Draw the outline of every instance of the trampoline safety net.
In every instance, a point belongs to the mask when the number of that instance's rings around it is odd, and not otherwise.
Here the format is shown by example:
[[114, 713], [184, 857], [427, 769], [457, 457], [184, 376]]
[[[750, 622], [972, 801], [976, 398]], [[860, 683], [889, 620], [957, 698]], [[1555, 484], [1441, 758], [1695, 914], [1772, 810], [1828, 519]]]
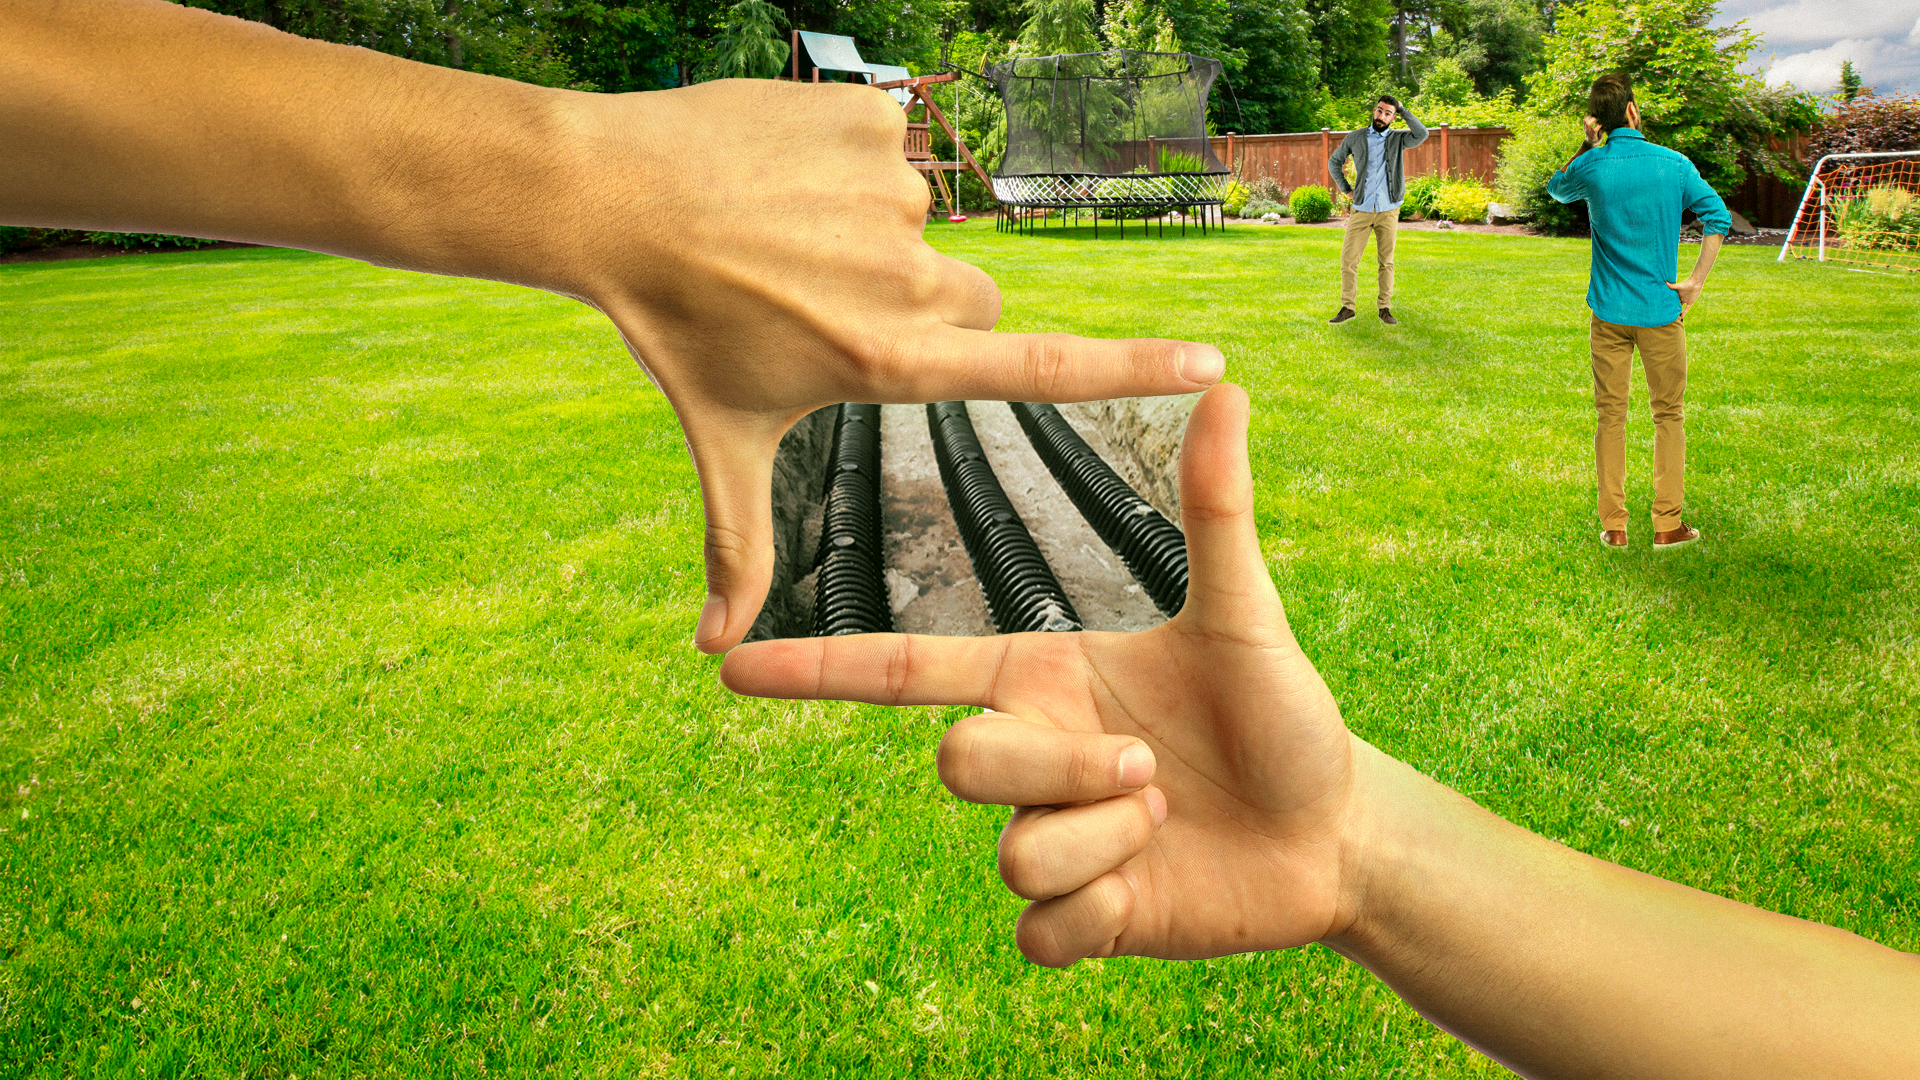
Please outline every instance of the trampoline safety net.
[[1228, 169], [1213, 152], [1206, 133], [1207, 97], [1222, 68], [1217, 60], [1188, 54], [1121, 51], [1010, 59], [986, 70], [1002, 98], [1007, 118], [1007, 146], [994, 175], [994, 194], [1001, 203], [1016, 207], [1168, 209], [1187, 206], [1216, 206], [1223, 201], [1230, 178]]

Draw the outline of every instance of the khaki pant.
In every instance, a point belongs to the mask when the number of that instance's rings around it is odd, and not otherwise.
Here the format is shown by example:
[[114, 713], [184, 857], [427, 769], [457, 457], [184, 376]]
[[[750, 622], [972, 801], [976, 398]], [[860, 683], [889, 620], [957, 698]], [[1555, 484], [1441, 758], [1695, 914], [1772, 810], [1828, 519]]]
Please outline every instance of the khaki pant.
[[1397, 231], [1398, 209], [1379, 212], [1350, 211], [1346, 219], [1341, 264], [1342, 308], [1355, 308], [1358, 289], [1358, 271], [1369, 233], [1374, 236], [1378, 266], [1378, 308], [1389, 308], [1393, 289], [1393, 255]]
[[1626, 530], [1628, 522], [1624, 485], [1625, 461], [1625, 427], [1633, 352], [1639, 348], [1655, 428], [1653, 474], [1655, 496], [1651, 510], [1653, 529], [1660, 533], [1680, 527], [1684, 492], [1685, 446], [1683, 407], [1686, 379], [1684, 315], [1663, 327], [1645, 328], [1608, 323], [1593, 317], [1590, 338], [1597, 419], [1595, 450], [1599, 516], [1604, 530]]

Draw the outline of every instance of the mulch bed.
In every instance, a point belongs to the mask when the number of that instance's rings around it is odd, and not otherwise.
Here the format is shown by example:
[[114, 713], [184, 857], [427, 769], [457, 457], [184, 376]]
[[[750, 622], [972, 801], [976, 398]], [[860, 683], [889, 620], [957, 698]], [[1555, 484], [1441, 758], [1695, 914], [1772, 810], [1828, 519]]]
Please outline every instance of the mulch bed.
[[[151, 254], [195, 250], [175, 247], [122, 249], [115, 246], [77, 243], [0, 254], [0, 264], [68, 260]], [[197, 250], [217, 250], [246, 248], [259, 246], [240, 242], [217, 242], [200, 247]]]

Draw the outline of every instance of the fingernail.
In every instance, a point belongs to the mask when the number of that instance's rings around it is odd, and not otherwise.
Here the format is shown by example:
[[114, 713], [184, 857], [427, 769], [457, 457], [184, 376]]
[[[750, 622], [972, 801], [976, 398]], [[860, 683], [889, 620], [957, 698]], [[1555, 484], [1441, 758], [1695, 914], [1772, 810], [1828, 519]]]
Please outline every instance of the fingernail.
[[694, 632], [694, 642], [697, 647], [719, 635], [725, 630], [727, 611], [727, 601], [725, 597], [717, 594], [710, 594], [702, 610]]
[[1156, 827], [1165, 821], [1168, 811], [1165, 795], [1157, 788], [1148, 788], [1143, 793], [1148, 805]]
[[1124, 749], [1118, 757], [1117, 780], [1121, 789], [1130, 791], [1144, 786], [1150, 781], [1155, 770], [1155, 760], [1151, 751], [1143, 743], [1135, 742]]
[[1209, 345], [1187, 344], [1180, 349], [1180, 368], [1183, 377], [1191, 382], [1209, 385], [1218, 381], [1224, 374], [1225, 360], [1220, 350]]
[[1119, 867], [1115, 872], [1127, 882], [1137, 896], [1140, 889], [1140, 884], [1136, 876], [1132, 870], [1126, 867]]

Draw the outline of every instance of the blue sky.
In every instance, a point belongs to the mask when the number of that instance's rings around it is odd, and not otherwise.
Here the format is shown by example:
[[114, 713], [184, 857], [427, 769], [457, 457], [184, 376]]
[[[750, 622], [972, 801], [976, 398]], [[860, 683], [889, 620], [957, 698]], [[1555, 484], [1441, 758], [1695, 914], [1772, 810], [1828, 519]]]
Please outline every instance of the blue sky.
[[1920, 92], [1920, 0], [1721, 0], [1715, 25], [1726, 26], [1742, 19], [1765, 40], [1750, 68], [1767, 71], [1769, 83], [1791, 82], [1801, 89], [1824, 93], [1836, 86], [1842, 61], [1851, 59], [1865, 82], [1883, 94], [1903, 91]]

